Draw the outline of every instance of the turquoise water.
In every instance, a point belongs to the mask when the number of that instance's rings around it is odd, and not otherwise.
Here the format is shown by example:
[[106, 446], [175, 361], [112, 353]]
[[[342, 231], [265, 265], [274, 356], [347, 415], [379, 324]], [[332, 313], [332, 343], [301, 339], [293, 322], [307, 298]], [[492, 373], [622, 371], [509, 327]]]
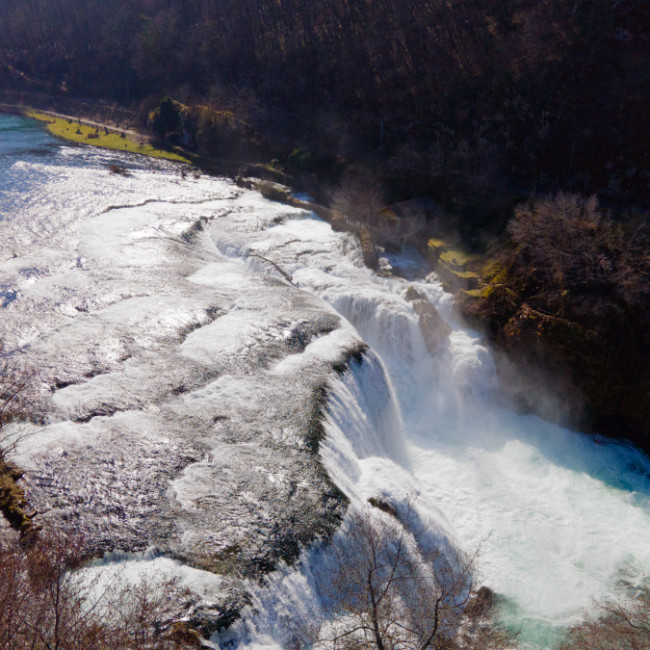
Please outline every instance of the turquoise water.
[[[41, 202], [45, 208], [48, 202], [57, 203], [57, 197], [52, 195], [52, 184], [58, 176], [65, 177], [74, 169], [104, 169], [113, 162], [129, 169], [155, 168], [169, 169], [164, 163], [143, 157], [92, 147], [72, 144], [51, 135], [40, 121], [20, 116], [0, 113], [0, 221], [21, 212], [31, 211], [34, 203]], [[85, 199], [91, 201], [95, 198], [90, 192]], [[64, 197], [60, 197], [63, 202], [67, 201]]]
[[19, 155], [36, 156], [45, 154], [57, 145], [57, 141], [44, 129], [41, 122], [28, 118], [12, 115], [0, 114], [0, 166], [5, 157], [10, 156], [14, 157]]
[[33, 187], [46, 179], [37, 173], [25, 174], [21, 165], [16, 166], [17, 161], [21, 161], [26, 163], [35, 162], [46, 157], [51, 158], [54, 150], [61, 144], [43, 128], [43, 124], [39, 121], [19, 116], [0, 114], [0, 218], [17, 207]]

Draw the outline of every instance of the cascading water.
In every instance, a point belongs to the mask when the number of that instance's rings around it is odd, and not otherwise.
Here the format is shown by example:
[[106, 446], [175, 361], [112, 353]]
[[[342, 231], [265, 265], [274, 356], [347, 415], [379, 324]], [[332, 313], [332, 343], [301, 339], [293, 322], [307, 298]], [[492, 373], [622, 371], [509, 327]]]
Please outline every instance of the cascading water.
[[[642, 576], [650, 561], [649, 463], [646, 456], [631, 446], [575, 433], [532, 416], [521, 416], [500, 406], [496, 398], [497, 379], [489, 349], [477, 333], [462, 328], [451, 316], [450, 301], [435, 278], [411, 282], [378, 277], [360, 265], [358, 251], [350, 247], [346, 235], [332, 233], [328, 226], [313, 216], [293, 218], [246, 238], [245, 253], [260, 253], [279, 264], [297, 285], [321, 296], [354, 326], [359, 334], [382, 358], [381, 367], [373, 355], [364, 371], [352, 364], [355, 392], [335, 381], [330, 399], [327, 441], [321, 453], [331, 477], [358, 506], [374, 495], [401, 503], [409, 493], [419, 495], [414, 506], [440, 542], [448, 538], [466, 552], [478, 551], [480, 579], [507, 599], [502, 618], [520, 633], [519, 642], [526, 647], [551, 647], [568, 624], [579, 619], [596, 598], [613, 594], [621, 571], [631, 568]], [[386, 402], [386, 392], [369, 386], [361, 397], [360, 371], [394, 387], [401, 419], [390, 418], [396, 440], [404, 436], [405, 455], [389, 454], [381, 443], [369, 452], [359, 431], [359, 408], [367, 413]], [[427, 351], [412, 303], [405, 297], [409, 286], [428, 299], [453, 327], [451, 333], [433, 354]], [[386, 421], [374, 422], [372, 434], [385, 441]], [[216, 221], [208, 228], [213, 239], [220, 241], [222, 222]], [[282, 592], [283, 580], [276, 579], [275, 588]], [[384, 365], [390, 379], [382, 379]]]
[[[356, 242], [310, 214], [273, 203], [220, 179], [182, 179], [168, 163], [154, 166], [121, 155], [57, 145], [28, 123], [0, 117], [0, 129], [15, 135], [0, 140], [0, 202], [2, 339], [42, 368], [53, 384], [51, 419], [16, 452], [32, 494], [45, 500], [52, 513], [76, 514], [64, 492], [53, 498], [47, 487], [65, 479], [72, 498], [93, 488], [81, 514], [90, 527], [131, 551], [150, 538], [177, 555], [192, 550], [195, 565], [204, 546], [233, 546], [270, 529], [287, 493], [310, 489], [300, 480], [304, 467], [293, 462], [298, 416], [286, 396], [305, 401], [312, 386], [327, 373], [328, 401], [321, 458], [331, 478], [358, 509], [372, 496], [402, 507], [417, 494], [412, 508], [434, 545], [472, 553], [478, 549], [479, 580], [507, 598], [504, 620], [522, 628], [521, 645], [551, 648], [566, 625], [579, 619], [595, 597], [614, 596], [619, 572], [628, 569], [641, 576], [650, 566], [650, 460], [636, 448], [575, 433], [532, 417], [515, 414], [498, 403], [492, 354], [480, 336], [453, 321], [451, 297], [434, 277], [413, 281], [378, 276], [364, 267]], [[295, 568], [279, 567], [262, 590], [251, 585], [253, 606], [243, 611], [244, 619], [216, 640], [226, 647], [288, 647], [299, 622], [324, 615], [319, 595], [324, 549], [315, 548]], [[425, 339], [409, 287], [436, 309], [452, 329], [433, 345]], [[371, 348], [339, 376], [330, 369], [360, 338]], [[131, 177], [109, 174], [105, 164], [116, 161], [129, 167]], [[87, 484], [90, 464], [102, 477]], [[117, 501], [107, 517], [105, 500]]]

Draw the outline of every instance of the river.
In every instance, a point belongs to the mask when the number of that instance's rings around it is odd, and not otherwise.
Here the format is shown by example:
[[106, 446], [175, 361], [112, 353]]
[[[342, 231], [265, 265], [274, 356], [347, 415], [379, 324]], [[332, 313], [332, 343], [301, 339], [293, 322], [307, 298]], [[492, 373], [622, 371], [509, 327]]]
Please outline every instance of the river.
[[[397, 504], [409, 502], [437, 541], [477, 555], [478, 580], [504, 597], [499, 617], [519, 634], [520, 647], [549, 648], [602, 597], [614, 597], [622, 574], [642, 576], [650, 569], [650, 459], [631, 445], [587, 436], [511, 410], [501, 404], [491, 351], [480, 335], [454, 320], [451, 298], [434, 276], [410, 280], [379, 276], [363, 266], [359, 247], [349, 234], [335, 232], [314, 214], [271, 202], [224, 179], [180, 174], [173, 164], [58, 142], [33, 121], [0, 115], [0, 332], [6, 346], [39, 370], [47, 388], [46, 421], [18, 449], [14, 458], [27, 470], [26, 489], [46, 518], [62, 518], [96, 535], [98, 548], [145, 553], [151, 546], [182, 559], [173, 565], [191, 581], [190, 565], [206, 568], [201, 549], [247, 544], [289, 504], [303, 503], [321, 491], [317, 473], [293, 441], [302, 409], [317, 381], [328, 386], [326, 436], [319, 455], [331, 478], [357, 508], [374, 496]], [[230, 632], [213, 640], [225, 647], [283, 647], [292, 618], [318, 616], [319, 597], [311, 577], [319, 554], [307, 552], [298, 568], [280, 570]], [[408, 289], [414, 289], [440, 312], [452, 331], [433, 352], [426, 346]], [[361, 362], [353, 361], [342, 375], [331, 372], [331, 364], [361, 340], [371, 347]], [[422, 261], [407, 251], [384, 262], [415, 273]], [[285, 482], [301, 493], [300, 500], [281, 501]], [[222, 581], [204, 576], [204, 593], [225, 588]], [[110, 164], [124, 165], [129, 175], [110, 173]]]

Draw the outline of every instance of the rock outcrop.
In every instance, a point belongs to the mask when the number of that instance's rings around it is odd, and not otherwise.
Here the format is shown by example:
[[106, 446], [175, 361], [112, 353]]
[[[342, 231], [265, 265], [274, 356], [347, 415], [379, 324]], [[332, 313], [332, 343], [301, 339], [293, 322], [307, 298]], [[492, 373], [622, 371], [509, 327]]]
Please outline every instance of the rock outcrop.
[[408, 291], [406, 296], [407, 300], [411, 301], [419, 320], [419, 326], [424, 340], [428, 350], [431, 354], [435, 354], [438, 350], [441, 343], [451, 332], [451, 328], [444, 320], [433, 305], [428, 301], [416, 290], [411, 287]]
[[[497, 349], [506, 354], [496, 355], [497, 368], [503, 390], [520, 409], [582, 429], [615, 437], [628, 438], [647, 450], [650, 446], [650, 372], [649, 366], [650, 342], [647, 329], [633, 312], [618, 310], [611, 303], [601, 314], [563, 314], [559, 307], [552, 314], [540, 299], [545, 287], [536, 286], [535, 293], [516, 273], [502, 274], [498, 282], [476, 292], [460, 292], [458, 310], [470, 324], [486, 333]], [[567, 295], [564, 300], [569, 301], [576, 298]], [[609, 302], [605, 295], [603, 303]]]

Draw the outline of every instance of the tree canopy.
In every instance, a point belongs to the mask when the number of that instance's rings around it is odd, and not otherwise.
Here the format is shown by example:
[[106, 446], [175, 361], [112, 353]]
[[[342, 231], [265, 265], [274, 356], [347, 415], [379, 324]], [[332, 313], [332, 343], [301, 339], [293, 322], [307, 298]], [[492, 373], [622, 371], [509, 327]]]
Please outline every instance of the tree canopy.
[[308, 3], [295, 0], [61, 0], [55, 3], [46, 0], [0, 1], [0, 88], [18, 88], [68, 96], [101, 99], [150, 110], [167, 94], [177, 101], [230, 111], [280, 141], [302, 141], [326, 153], [382, 158], [396, 176], [407, 177], [411, 187], [495, 188], [501, 183], [533, 189], [597, 192], [601, 199], [619, 204], [648, 206], [650, 199], [647, 147], [650, 137], [646, 108], [650, 102], [650, 13], [644, 0], [542, 0], [538, 2], [483, 0], [314, 0]]

